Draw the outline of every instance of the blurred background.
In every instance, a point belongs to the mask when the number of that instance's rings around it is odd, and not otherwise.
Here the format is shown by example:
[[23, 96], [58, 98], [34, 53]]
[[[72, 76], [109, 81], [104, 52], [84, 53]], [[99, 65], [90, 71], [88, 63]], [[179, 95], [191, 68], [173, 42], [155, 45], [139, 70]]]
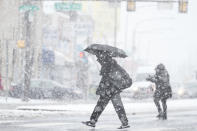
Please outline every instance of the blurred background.
[[89, 45], [94, 43], [111, 45], [122, 49], [127, 53], [128, 57], [124, 59], [116, 59], [126, 70], [131, 76], [134, 82], [133, 86], [122, 93], [122, 95], [129, 99], [138, 99], [151, 98], [155, 87], [152, 83], [148, 83], [145, 79], [148, 74], [154, 74], [154, 69], [157, 64], [163, 63], [169, 72], [173, 91], [174, 93], [173, 98], [190, 98], [197, 97], [197, 63], [196, 59], [197, 53], [197, 46], [196, 42], [197, 26], [196, 7], [197, 1], [193, 0], [129, 0], [103, 0], [99, 1], [83, 0], [0, 0], [0, 63], [0, 95], [6, 98], [11, 97], [19, 98], [25, 101], [32, 99], [61, 99], [71, 101], [80, 99], [87, 100], [96, 98], [95, 92], [100, 80], [99, 72], [100, 66], [97, 62], [95, 56], [88, 54], [82, 51]]

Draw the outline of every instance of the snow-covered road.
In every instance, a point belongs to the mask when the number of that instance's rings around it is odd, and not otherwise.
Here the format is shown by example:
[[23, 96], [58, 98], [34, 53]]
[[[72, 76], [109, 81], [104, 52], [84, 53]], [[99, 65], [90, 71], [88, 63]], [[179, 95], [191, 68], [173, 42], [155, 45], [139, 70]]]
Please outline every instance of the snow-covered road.
[[[97, 124], [96, 128], [91, 128], [81, 124], [81, 120], [82, 121], [88, 120], [91, 113], [94, 107], [94, 104], [88, 104], [83, 103], [79, 104], [55, 105], [29, 105], [17, 106], [17, 109], [29, 109], [27, 110], [8, 110], [2, 109], [0, 115], [0, 131], [95, 131], [113, 131], [118, 129], [115, 129], [121, 125], [116, 114], [111, 104], [108, 106], [101, 116]], [[150, 102], [126, 103], [124, 104], [128, 115], [129, 122], [131, 126], [129, 129], [125, 129], [124, 131], [177, 131], [197, 131], [197, 99], [191, 99], [189, 100], [170, 100], [168, 103], [168, 109], [169, 109], [167, 121], [158, 120], [155, 118], [156, 112], [154, 105], [150, 100]], [[7, 114], [10, 117], [6, 117]]]
[[[113, 131], [118, 129], [116, 129], [120, 124], [118, 118], [115, 113], [104, 113], [100, 118], [100, 119], [95, 129], [94, 128], [86, 127], [87, 126], [81, 124], [80, 122], [86, 120], [88, 120], [89, 116], [88, 114], [72, 114], [68, 115], [62, 114], [63, 115], [58, 114], [55, 116], [46, 117], [30, 118], [12, 120], [8, 120], [0, 121], [0, 127], [1, 131], [95, 131], [106, 131], [104, 130]], [[132, 130], [139, 131], [197, 131], [197, 111], [189, 111], [185, 110], [185, 111], [170, 112], [169, 115], [169, 119], [166, 121], [158, 120], [155, 118], [155, 114], [143, 114], [137, 115], [128, 114], [128, 119], [129, 117], [131, 127], [128, 129], [123, 130], [126, 131], [134, 131]]]

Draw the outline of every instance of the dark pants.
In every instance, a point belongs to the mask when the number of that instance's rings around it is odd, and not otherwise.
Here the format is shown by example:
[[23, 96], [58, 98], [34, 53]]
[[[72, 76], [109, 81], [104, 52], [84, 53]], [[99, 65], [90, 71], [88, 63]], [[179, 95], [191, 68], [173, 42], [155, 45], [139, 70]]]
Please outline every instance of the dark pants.
[[90, 118], [91, 122], [92, 120], [96, 122], [97, 122], [99, 117], [102, 113], [109, 102], [111, 100], [117, 114], [120, 120], [123, 125], [127, 125], [128, 124], [128, 120], [126, 116], [125, 110], [123, 104], [121, 100], [120, 94], [118, 93], [114, 95], [111, 99], [109, 98], [100, 96], [99, 101], [98, 99], [97, 105], [96, 105], [92, 114]]
[[154, 98], [154, 102], [156, 106], [159, 113], [161, 113], [162, 111], [159, 101], [161, 100], [162, 106], [163, 108], [163, 113], [166, 117], [167, 115], [167, 102], [166, 104], [167, 100], [168, 99], [162, 99]]

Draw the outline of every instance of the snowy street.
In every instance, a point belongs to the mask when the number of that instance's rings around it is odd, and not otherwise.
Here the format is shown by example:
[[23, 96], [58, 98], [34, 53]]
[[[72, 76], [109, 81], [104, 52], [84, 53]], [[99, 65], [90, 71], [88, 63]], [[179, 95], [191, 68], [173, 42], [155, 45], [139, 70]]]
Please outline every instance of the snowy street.
[[[119, 130], [116, 128], [120, 126], [120, 122], [111, 104], [107, 106], [106, 110], [102, 114], [95, 128], [87, 127], [80, 122], [89, 120], [89, 117], [94, 107], [94, 104], [86, 104], [84, 103], [78, 104], [65, 104], [43, 105], [39, 104], [35, 105], [27, 105], [21, 106], [21, 104], [16, 106], [16, 109], [1, 109], [0, 118], [0, 127], [1, 131], [48, 131], [65, 131], [69, 130], [74, 131], [92, 131], [94, 130], [99, 131], [108, 130], [110, 131]], [[168, 106], [168, 121], [157, 120], [155, 116], [157, 112], [152, 102], [134, 102], [130, 103], [126, 102], [125, 106], [131, 128], [123, 130], [127, 131], [131, 130], [140, 131], [144, 131], [145, 128], [148, 131], [197, 131], [197, 120], [196, 122], [197, 114], [197, 105], [195, 105], [197, 99], [190, 99], [186, 100], [170, 100]]]
[[120, 130], [127, 131], [197, 131], [197, 42], [196, 38], [197, 30], [197, 0], [0, 0], [0, 115], [0, 131], [116, 131]]

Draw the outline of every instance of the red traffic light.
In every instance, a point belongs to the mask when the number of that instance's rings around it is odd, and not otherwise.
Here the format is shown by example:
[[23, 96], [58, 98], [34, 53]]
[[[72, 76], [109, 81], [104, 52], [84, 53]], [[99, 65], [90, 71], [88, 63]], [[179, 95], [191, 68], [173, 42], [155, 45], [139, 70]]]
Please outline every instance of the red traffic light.
[[80, 57], [83, 58], [84, 57], [84, 53], [82, 52], [80, 52]]

